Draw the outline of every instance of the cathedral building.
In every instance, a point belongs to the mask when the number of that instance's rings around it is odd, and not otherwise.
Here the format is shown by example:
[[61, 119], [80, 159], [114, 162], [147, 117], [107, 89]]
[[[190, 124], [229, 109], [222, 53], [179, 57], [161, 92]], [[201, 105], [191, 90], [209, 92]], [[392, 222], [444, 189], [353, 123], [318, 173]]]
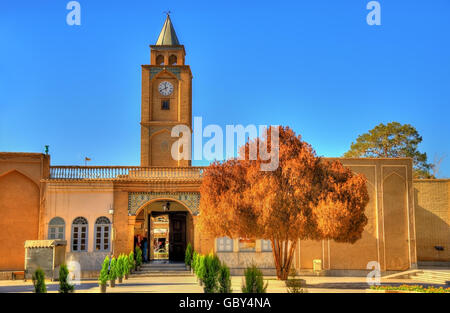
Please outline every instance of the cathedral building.
[[[270, 241], [239, 238], [211, 238], [197, 229], [196, 218], [199, 214], [200, 188], [204, 168], [191, 166], [190, 160], [173, 160], [170, 149], [177, 138], [171, 136], [172, 126], [183, 124], [192, 130], [192, 71], [186, 60], [186, 49], [179, 41], [169, 15], [155, 44], [150, 46], [150, 64], [142, 66], [141, 117], [141, 166], [52, 166], [49, 154], [0, 152], [0, 271], [23, 270], [25, 257], [24, 244], [25, 240], [66, 240], [66, 261], [78, 261], [85, 275], [98, 273], [105, 255], [132, 252], [137, 236], [149, 239], [148, 260], [183, 261], [186, 246], [190, 242], [196, 251], [203, 253], [215, 252], [236, 274], [253, 261], [267, 274], [275, 273]], [[377, 261], [383, 272], [406, 270], [417, 266], [418, 261], [450, 261], [448, 228], [449, 220], [450, 181], [412, 181], [412, 159], [395, 159], [340, 159], [344, 165], [366, 176], [370, 200], [365, 211], [369, 221], [360, 240], [353, 244], [344, 244], [331, 241], [299, 241], [293, 265], [299, 271], [312, 271], [314, 260], [320, 260], [322, 269], [330, 274], [348, 273], [355, 274], [366, 273], [368, 262]], [[433, 246], [443, 246], [438, 254]], [[440, 205], [433, 205], [437, 196]]]

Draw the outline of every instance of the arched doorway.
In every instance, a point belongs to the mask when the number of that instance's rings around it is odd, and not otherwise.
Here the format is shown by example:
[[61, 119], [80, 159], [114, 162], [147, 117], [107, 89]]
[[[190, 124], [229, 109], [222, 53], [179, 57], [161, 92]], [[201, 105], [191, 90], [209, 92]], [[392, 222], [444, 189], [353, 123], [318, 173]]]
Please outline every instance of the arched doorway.
[[168, 198], [162, 198], [152, 200], [143, 205], [136, 213], [136, 219], [134, 232], [135, 236], [135, 241], [141, 239], [141, 247], [145, 256], [148, 261], [163, 261], [184, 262], [185, 249], [188, 243], [193, 244], [193, 220], [191, 212], [184, 204], [177, 200]]

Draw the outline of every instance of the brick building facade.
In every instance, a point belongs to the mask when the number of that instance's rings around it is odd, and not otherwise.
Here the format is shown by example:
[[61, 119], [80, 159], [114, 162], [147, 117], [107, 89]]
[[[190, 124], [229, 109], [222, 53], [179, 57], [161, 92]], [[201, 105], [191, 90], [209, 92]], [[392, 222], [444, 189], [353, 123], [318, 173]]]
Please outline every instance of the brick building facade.
[[[67, 241], [66, 260], [78, 260], [83, 271], [98, 271], [101, 262], [106, 254], [126, 253], [133, 249], [135, 236], [147, 237], [149, 244], [148, 255], [149, 259], [166, 258], [176, 261], [182, 260], [186, 244], [191, 243], [195, 250], [204, 253], [215, 252], [237, 273], [252, 261], [268, 273], [273, 272], [273, 259], [269, 244], [263, 240], [248, 240], [240, 238], [210, 238], [196, 229], [203, 167], [192, 167], [189, 160], [176, 161], [171, 156], [171, 147], [175, 139], [171, 135], [172, 126], [182, 124], [192, 129], [192, 74], [189, 66], [185, 64], [185, 48], [179, 43], [169, 16], [166, 21], [156, 44], [151, 46], [150, 65], [142, 65], [141, 146], [141, 166], [130, 167], [50, 166], [50, 155], [31, 153], [0, 153], [0, 270], [15, 270], [24, 268], [24, 240], [63, 239]], [[450, 261], [449, 250], [449, 181], [412, 181], [412, 159], [339, 159], [344, 165], [366, 176], [370, 200], [365, 211], [369, 221], [361, 240], [352, 245], [325, 241], [302, 241], [298, 243], [294, 263], [295, 268], [301, 271], [313, 269], [313, 260], [321, 260], [323, 269], [331, 273], [366, 273], [368, 262], [377, 261], [384, 272], [405, 270], [416, 266], [418, 261]]]

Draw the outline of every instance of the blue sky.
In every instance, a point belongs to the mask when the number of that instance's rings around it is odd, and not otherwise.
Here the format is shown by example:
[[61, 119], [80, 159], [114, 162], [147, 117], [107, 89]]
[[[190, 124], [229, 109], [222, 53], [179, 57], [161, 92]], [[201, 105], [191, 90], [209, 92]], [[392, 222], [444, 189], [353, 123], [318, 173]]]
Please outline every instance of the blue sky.
[[441, 177], [450, 177], [450, 39], [450, 0], [421, 1], [401, 0], [380, 1], [382, 26], [369, 26], [366, 22], [368, 0], [336, 1], [283, 1], [208, 1], [204, 0], [186, 1], [117, 1], [81, 0], [81, 26], [66, 25], [66, 1], [55, 0], [27, 1], [3, 0], [0, 4], [0, 37], [3, 43], [0, 52], [0, 151], [43, 152], [44, 145], [49, 144], [53, 165], [83, 165], [85, 156], [92, 158], [91, 165], [138, 165], [140, 156], [140, 114], [141, 64], [149, 64], [149, 44], [154, 44], [165, 19], [163, 12], [170, 9], [178, 37], [187, 50], [187, 61], [193, 72], [193, 116], [203, 116], [203, 124], [272, 124], [289, 125], [316, 149], [320, 156], [341, 156], [358, 136], [378, 124], [393, 121], [413, 124], [424, 138], [420, 148], [428, 154], [430, 162], [437, 155], [448, 155], [441, 167]]

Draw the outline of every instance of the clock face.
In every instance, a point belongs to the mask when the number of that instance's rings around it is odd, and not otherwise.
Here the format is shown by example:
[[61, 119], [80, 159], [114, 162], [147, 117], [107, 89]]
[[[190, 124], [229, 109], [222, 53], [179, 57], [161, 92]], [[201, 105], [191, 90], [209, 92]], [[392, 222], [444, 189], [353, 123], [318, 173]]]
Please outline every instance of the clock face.
[[172, 84], [171, 83], [167, 81], [164, 81], [159, 84], [158, 89], [161, 95], [166, 96], [171, 95], [173, 91], [174, 88]]

